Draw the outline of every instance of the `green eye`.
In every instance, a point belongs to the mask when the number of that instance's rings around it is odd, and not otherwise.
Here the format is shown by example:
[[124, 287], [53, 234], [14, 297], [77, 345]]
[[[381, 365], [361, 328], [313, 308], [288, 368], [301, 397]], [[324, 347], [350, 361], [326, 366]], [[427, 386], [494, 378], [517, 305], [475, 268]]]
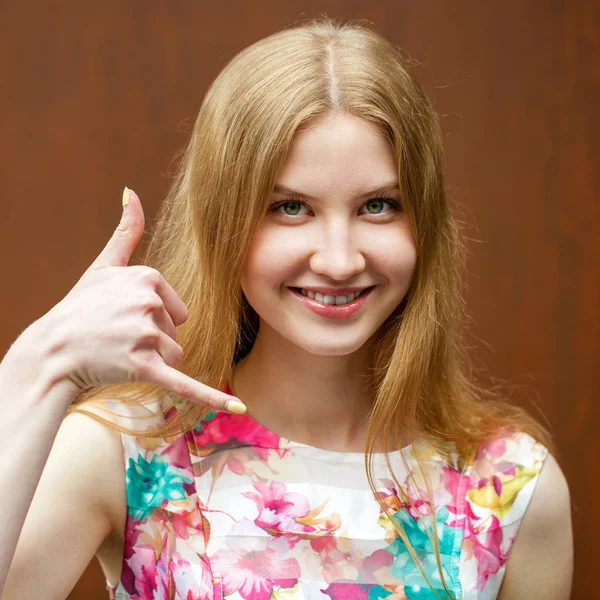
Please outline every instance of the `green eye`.
[[[292, 211], [288, 214], [297, 215], [301, 208], [301, 204], [298, 202], [288, 202], [281, 206], [285, 206], [289, 208], [291, 205], [292, 209]], [[295, 206], [296, 210], [293, 210]]]
[[[299, 216], [300, 211], [303, 207], [308, 208], [307, 204], [302, 200], [291, 198], [280, 201], [268, 208], [268, 212], [277, 213], [289, 217]], [[390, 198], [384, 197], [379, 198], [374, 198], [366, 201], [364, 205], [370, 208], [367, 214], [374, 215], [379, 215], [391, 211], [384, 211], [384, 204], [389, 205], [392, 213], [401, 212], [402, 208], [399, 202]], [[285, 212], [278, 210], [285, 207]], [[372, 208], [375, 208], [375, 212], [371, 212]], [[379, 211], [375, 207], [379, 207]], [[293, 208], [289, 209], [290, 205]]]
[[[278, 202], [269, 208], [268, 211], [274, 213], [278, 213], [284, 216], [298, 216], [299, 212], [301, 208], [306, 206], [305, 202], [300, 200], [292, 199], [289, 199]], [[292, 206], [291, 212], [288, 212], [287, 207], [289, 207]], [[283, 207], [286, 207], [284, 212], [279, 210]]]
[[375, 200], [370, 200], [367, 202], [367, 206], [373, 207], [373, 205], [378, 206], [380, 206], [381, 210], [379, 210], [376, 212], [370, 214], [379, 214], [383, 208], [382, 203], [385, 202], [381, 199], [373, 199]]

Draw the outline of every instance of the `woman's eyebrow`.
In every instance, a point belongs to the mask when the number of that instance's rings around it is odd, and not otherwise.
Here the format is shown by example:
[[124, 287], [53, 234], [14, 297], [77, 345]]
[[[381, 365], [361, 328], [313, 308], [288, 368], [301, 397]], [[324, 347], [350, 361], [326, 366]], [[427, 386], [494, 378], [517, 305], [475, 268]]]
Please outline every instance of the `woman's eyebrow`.
[[[383, 194], [398, 190], [399, 190], [399, 186], [398, 182], [390, 182], [392, 183], [385, 184], [376, 188], [357, 195], [356, 198], [363, 198], [379, 194]], [[281, 185], [275, 185], [273, 189], [273, 193], [282, 193], [309, 200], [314, 200], [317, 199], [309, 195], [286, 187]]]

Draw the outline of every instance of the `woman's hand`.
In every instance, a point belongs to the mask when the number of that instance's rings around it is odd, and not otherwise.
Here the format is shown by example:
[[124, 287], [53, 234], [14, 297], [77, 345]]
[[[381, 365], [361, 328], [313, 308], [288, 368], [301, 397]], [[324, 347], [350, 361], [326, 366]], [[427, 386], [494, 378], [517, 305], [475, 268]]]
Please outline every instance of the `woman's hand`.
[[233, 397], [203, 384], [173, 368], [183, 357], [183, 350], [176, 340], [176, 327], [185, 322], [188, 316], [185, 304], [157, 270], [144, 266], [126, 266], [143, 235], [145, 221], [141, 202], [135, 193], [125, 188], [123, 196], [124, 208], [120, 223], [104, 249], [65, 298], [39, 320], [44, 322], [43, 330], [47, 332], [58, 357], [63, 383], [75, 393], [88, 387], [139, 381], [152, 382], [190, 400], [218, 410], [228, 410], [238, 413], [245, 412], [245, 406]]

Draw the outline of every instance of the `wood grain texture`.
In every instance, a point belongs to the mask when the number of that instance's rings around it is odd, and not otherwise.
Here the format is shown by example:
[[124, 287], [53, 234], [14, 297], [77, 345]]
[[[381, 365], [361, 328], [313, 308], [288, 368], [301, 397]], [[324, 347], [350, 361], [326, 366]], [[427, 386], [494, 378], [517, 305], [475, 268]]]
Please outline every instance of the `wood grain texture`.
[[[341, 2], [159, 2], [129, 1], [38, 3], [0, 2], [1, 141], [0, 216], [0, 255], [2, 262], [0, 349], [2, 354], [25, 327], [60, 301], [103, 247], [119, 221], [121, 190], [125, 184], [137, 191], [145, 207], [148, 228], [168, 188], [171, 160], [184, 144], [207, 87], [227, 61], [250, 43], [304, 18], [325, 14], [348, 19], [365, 18], [420, 64], [414, 68], [441, 115], [445, 141], [445, 168], [449, 198], [462, 208], [469, 238], [469, 304], [472, 323], [469, 341], [475, 361], [497, 378], [516, 384], [516, 402], [535, 402], [550, 422], [559, 449], [558, 458], [571, 486], [576, 548], [574, 598], [590, 598], [596, 593], [593, 559], [600, 526], [597, 510], [599, 453], [597, 399], [600, 394], [599, 303], [600, 210], [598, 200], [600, 69], [599, 2], [590, 0], [485, 3], [390, 0]], [[71, 600], [106, 598], [102, 574], [94, 561], [70, 596]]]

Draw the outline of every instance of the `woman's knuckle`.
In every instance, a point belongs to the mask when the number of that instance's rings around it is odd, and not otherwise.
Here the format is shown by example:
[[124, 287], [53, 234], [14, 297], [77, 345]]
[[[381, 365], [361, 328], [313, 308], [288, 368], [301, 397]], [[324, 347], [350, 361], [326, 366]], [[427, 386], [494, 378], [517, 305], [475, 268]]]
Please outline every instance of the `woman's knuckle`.
[[163, 307], [162, 300], [158, 294], [150, 292], [151, 293], [145, 292], [147, 293], [142, 294], [138, 301], [138, 304], [145, 312], [158, 310]]
[[173, 367], [177, 364], [177, 358], [175, 354], [171, 352], [170, 352], [163, 357], [163, 362], [168, 365], [168, 366]]
[[183, 358], [183, 352], [180, 347], [176, 345], [171, 350], [170, 348], [169, 356], [170, 364], [173, 365], [179, 364]]
[[151, 327], [144, 326], [138, 335], [138, 339], [143, 342], [148, 343], [148, 342], [154, 345], [158, 342], [160, 336], [160, 332], [156, 329]]
[[216, 407], [218, 403], [217, 402], [214, 394], [212, 390], [210, 389], [209, 389], [205, 391], [203, 401], [204, 399], [205, 405], [206, 404], [212, 407]]
[[152, 267], [145, 267], [143, 274], [143, 279], [154, 287], [158, 286], [162, 278], [162, 276], [158, 270]]
[[187, 381], [183, 380], [177, 380], [175, 384], [175, 392], [179, 395], [185, 397], [190, 397], [192, 393], [191, 385]]
[[147, 381], [151, 373], [151, 367], [150, 362], [147, 358], [143, 358], [137, 354], [130, 362], [131, 366], [131, 370], [133, 371], [135, 379], [143, 381]]

